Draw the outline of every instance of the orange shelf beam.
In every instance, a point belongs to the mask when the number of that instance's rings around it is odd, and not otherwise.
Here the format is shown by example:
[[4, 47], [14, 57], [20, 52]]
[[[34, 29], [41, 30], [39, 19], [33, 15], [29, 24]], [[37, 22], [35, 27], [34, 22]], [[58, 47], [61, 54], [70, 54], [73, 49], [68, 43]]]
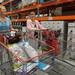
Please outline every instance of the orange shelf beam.
[[15, 0], [10, 0], [6, 2], [4, 2], [0, 5], [5, 5], [10, 3]]
[[[72, 16], [62, 16], [50, 17], [45, 17], [33, 18], [40, 21], [51, 21], [55, 20], [53, 21], [57, 20], [58, 22], [58, 20], [61, 21], [59, 20], [66, 21], [64, 20], [71, 21], [75, 20], [75, 15], [70, 15]], [[28, 20], [26, 19], [13, 19], [12, 22], [22, 22]]]
[[11, 15], [17, 13], [19, 13], [25, 11], [36, 9], [36, 7], [34, 6], [29, 6], [24, 8], [19, 10], [15, 10], [11, 12], [7, 12], [6, 15]]
[[41, 8], [49, 6], [57, 5], [66, 3], [73, 2], [75, 1], [75, 0], [62, 0], [64, 1], [60, 0], [62, 1], [49, 2], [42, 3], [30, 6], [28, 6], [22, 9], [16, 10], [9, 12], [6, 13], [6, 15], [10, 15], [15, 13], [19, 13], [25, 11], [33, 10], [34, 9]]

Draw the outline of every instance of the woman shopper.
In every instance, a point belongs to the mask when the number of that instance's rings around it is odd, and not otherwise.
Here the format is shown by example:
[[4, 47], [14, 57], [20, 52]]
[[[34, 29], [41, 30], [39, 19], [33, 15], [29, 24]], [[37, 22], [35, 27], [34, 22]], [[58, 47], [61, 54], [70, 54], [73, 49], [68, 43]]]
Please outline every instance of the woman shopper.
[[[11, 30], [12, 26], [11, 26], [11, 21], [10, 21], [10, 18], [7, 17], [6, 14], [7, 10], [6, 10], [5, 6], [0, 5], [0, 37], [1, 39], [0, 39], [0, 42], [5, 43], [6, 44], [6, 37], [10, 36], [10, 30]], [[2, 38], [1, 37], [2, 37]]]

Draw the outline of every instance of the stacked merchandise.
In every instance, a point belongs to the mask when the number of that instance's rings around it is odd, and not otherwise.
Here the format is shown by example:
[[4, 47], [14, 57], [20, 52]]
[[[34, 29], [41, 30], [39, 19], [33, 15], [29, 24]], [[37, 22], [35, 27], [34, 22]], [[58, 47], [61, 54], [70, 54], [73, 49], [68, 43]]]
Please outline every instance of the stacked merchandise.
[[75, 22], [71, 23], [69, 23], [68, 28], [69, 29], [68, 32], [68, 43], [69, 41], [68, 45], [67, 45], [70, 56], [70, 58], [74, 59], [75, 61], [75, 38], [74, 40], [75, 36]]
[[18, 7], [21, 8], [22, 8], [29, 5], [33, 3], [36, 3], [38, 1], [36, 0], [21, 0], [23, 1], [19, 3]]
[[41, 24], [42, 25], [46, 28], [50, 29], [51, 30], [57, 30], [61, 29], [61, 30], [63, 34], [63, 31], [64, 21], [42, 21]]
[[62, 48], [63, 42], [62, 44], [63, 39], [63, 35], [64, 27], [64, 21], [42, 21], [41, 23], [44, 27], [49, 29], [50, 30], [57, 31], [61, 30], [60, 35], [58, 38], [60, 43], [60, 47]]
[[57, 7], [54, 11], [54, 15], [57, 16], [63, 15], [62, 14], [62, 7]]
[[18, 7], [21, 8], [22, 8], [26, 6], [30, 5], [34, 3], [40, 2], [41, 3], [51, 1], [57, 1], [55, 0], [21, 0], [23, 1], [19, 3]]
[[20, 32], [22, 29], [22, 24], [24, 23], [20, 22], [13, 22], [12, 25], [14, 29], [18, 29]]

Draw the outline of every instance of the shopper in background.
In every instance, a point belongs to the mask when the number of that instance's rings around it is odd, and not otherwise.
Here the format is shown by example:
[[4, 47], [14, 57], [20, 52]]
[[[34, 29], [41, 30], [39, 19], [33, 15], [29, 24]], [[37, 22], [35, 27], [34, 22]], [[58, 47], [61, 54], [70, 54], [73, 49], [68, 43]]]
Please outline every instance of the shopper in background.
[[[41, 29], [45, 29], [40, 23], [38, 20], [34, 20], [35, 16], [36, 16], [35, 13], [36, 12], [30, 12], [29, 18], [27, 20], [27, 28], [28, 30], [32, 30]], [[37, 35], [37, 34], [36, 30], [34, 34], [33, 30], [32, 32], [30, 31], [31, 33], [30, 37], [31, 36]]]
[[36, 12], [31, 12], [29, 16], [29, 19], [27, 21], [27, 28], [31, 30], [34, 28], [41, 29], [45, 28], [42, 26], [38, 20], [34, 20], [35, 16], [36, 16], [35, 13]]
[[6, 17], [5, 13], [6, 15], [6, 10], [5, 6], [0, 6], [0, 31], [9, 31], [11, 26], [10, 27], [11, 23], [10, 20], [8, 17]]
[[[4, 14], [6, 14], [6, 10], [5, 6], [0, 5], [0, 33], [1, 37], [3, 35], [6, 37], [10, 35], [10, 32], [11, 28], [12, 28], [10, 19]], [[1, 38], [0, 41], [2, 42], [4, 41], [1, 41]], [[5, 39], [4, 42], [6, 41]], [[3, 39], [4, 39], [4, 38], [3, 37]]]

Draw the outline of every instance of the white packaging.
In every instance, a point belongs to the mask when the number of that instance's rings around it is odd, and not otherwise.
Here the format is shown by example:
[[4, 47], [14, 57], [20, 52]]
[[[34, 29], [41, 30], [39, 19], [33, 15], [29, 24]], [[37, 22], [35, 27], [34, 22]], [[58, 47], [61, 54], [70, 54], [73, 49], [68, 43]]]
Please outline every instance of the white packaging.
[[15, 36], [15, 31], [11, 31], [11, 36]]
[[26, 27], [22, 27], [22, 32], [26, 32]]
[[[21, 58], [27, 60], [28, 58], [25, 53], [22, 49], [18, 44], [14, 44], [10, 46], [8, 46], [8, 47], [10, 51], [13, 55], [13, 56], [17, 55], [16, 56]], [[19, 61], [20, 61], [20, 60], [19, 59]]]
[[[29, 57], [34, 59], [31, 59], [35, 62], [38, 62], [39, 61], [39, 57], [37, 57], [35, 56], [38, 56], [38, 52], [31, 46], [30, 46], [28, 42], [27, 43], [26, 41], [24, 46], [25, 50], [29, 56]], [[36, 58], [34, 58], [34, 57], [36, 57]]]
[[37, 0], [22, 0], [22, 5], [24, 6], [30, 4], [34, 3], [32, 2], [37, 2]]

